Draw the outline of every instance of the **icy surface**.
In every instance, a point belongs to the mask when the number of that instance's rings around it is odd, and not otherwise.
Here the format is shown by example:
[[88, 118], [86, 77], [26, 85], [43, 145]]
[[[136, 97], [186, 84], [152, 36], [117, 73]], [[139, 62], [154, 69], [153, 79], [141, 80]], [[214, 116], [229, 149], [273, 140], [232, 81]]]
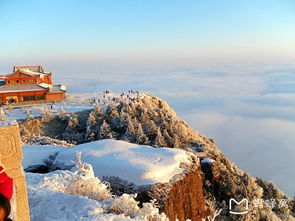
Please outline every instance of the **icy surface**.
[[99, 177], [106, 176], [115, 176], [138, 185], [150, 184], [160, 182], [162, 183], [167, 182], [174, 176], [182, 173], [184, 169], [180, 167], [180, 163], [190, 163], [190, 159], [191, 153], [179, 149], [163, 148], [153, 148], [148, 146], [132, 144], [124, 141], [106, 140], [97, 141], [83, 144], [70, 148], [51, 146], [33, 146], [31, 145], [23, 147], [24, 158], [23, 163], [23, 167], [26, 168], [30, 166], [41, 164], [51, 156], [57, 155], [52, 165], [61, 168], [68, 168], [72, 165], [76, 157], [77, 152], [81, 152], [83, 161], [93, 165], [95, 175]]

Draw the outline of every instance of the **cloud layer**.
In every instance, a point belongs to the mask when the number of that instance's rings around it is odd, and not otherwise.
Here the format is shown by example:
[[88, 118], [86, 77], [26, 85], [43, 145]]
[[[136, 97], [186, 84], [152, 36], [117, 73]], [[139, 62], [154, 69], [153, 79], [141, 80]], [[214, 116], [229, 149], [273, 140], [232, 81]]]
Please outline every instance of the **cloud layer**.
[[193, 128], [208, 136], [215, 138], [218, 145], [224, 153], [240, 167], [254, 176], [258, 176], [273, 182], [289, 195], [294, 197], [295, 172], [291, 170], [295, 167], [295, 80], [294, 76], [295, 65], [289, 64], [241, 64], [239, 65], [192, 65], [185, 67], [174, 66], [142, 67], [122, 67], [112, 68], [90, 67], [84, 68], [74, 67], [64, 70], [57, 68], [62, 74], [56, 76], [57, 80], [67, 83], [72, 92], [78, 92], [101, 91], [106, 89], [114, 91], [125, 91], [131, 89], [149, 92], [166, 99], [182, 118], [186, 119]]

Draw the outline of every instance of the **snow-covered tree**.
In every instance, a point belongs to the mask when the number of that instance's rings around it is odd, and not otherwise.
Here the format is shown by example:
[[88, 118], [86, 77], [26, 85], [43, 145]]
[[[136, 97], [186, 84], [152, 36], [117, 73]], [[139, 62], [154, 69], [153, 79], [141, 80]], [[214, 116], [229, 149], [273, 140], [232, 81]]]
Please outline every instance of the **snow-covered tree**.
[[129, 140], [129, 141], [133, 140], [133, 137], [136, 133], [135, 127], [133, 122], [130, 117], [128, 117], [129, 121], [128, 123], [127, 121], [127, 126], [125, 132], [122, 137], [123, 140]]
[[6, 117], [5, 113], [1, 107], [0, 112], [0, 121], [6, 121]]
[[146, 126], [145, 128], [146, 129], [145, 134], [151, 139], [149, 140], [154, 140], [156, 138], [157, 134], [158, 128], [156, 124], [153, 120], [150, 120], [150, 121], [147, 128]]
[[119, 133], [119, 134], [123, 134], [124, 132], [124, 120], [122, 120], [120, 116], [117, 116], [111, 120], [110, 121], [110, 125], [112, 129], [113, 130]]
[[126, 122], [128, 117], [128, 115], [124, 110], [123, 108], [122, 108], [119, 113], [120, 120], [123, 122]]
[[100, 117], [104, 115], [104, 112], [102, 108], [97, 101], [95, 104], [94, 111], [96, 116]]
[[160, 119], [160, 125], [161, 131], [168, 130], [169, 130], [170, 126], [167, 120], [166, 121], [166, 117], [165, 119], [164, 117]]
[[113, 137], [111, 131], [110, 125], [104, 120], [102, 126], [101, 124], [100, 129], [98, 135], [98, 139], [112, 139]]
[[60, 119], [65, 120], [67, 120], [67, 115], [63, 107], [62, 107], [59, 113], [59, 115]]
[[130, 114], [134, 114], [135, 112], [135, 107], [133, 102], [131, 100], [129, 103], [128, 101], [128, 105], [125, 107], [125, 111]]
[[53, 117], [52, 113], [46, 109], [45, 110], [42, 115], [41, 121], [44, 122], [50, 121]]
[[159, 128], [158, 128], [156, 137], [154, 141], [154, 145], [157, 147], [166, 147], [167, 145], [167, 144], [164, 139]]
[[92, 113], [91, 111], [87, 120], [87, 125], [85, 139], [88, 141], [93, 141], [95, 140], [98, 133], [98, 128], [96, 119], [95, 114], [95, 113], [93, 110]]
[[119, 116], [116, 106], [112, 103], [110, 103], [107, 107], [105, 112], [107, 116], [110, 120], [115, 118], [115, 117]]
[[180, 148], [181, 143], [178, 136], [177, 135], [176, 133], [173, 138], [173, 142], [172, 140], [173, 146], [175, 148]]
[[79, 125], [79, 121], [76, 115], [74, 115], [70, 117], [68, 124], [68, 129], [72, 129], [77, 130], [77, 129]]
[[166, 129], [165, 128], [162, 134], [163, 137], [165, 141], [168, 146], [168, 147], [172, 147], [173, 143], [172, 140], [173, 142], [172, 138]]
[[141, 124], [148, 124], [150, 120], [149, 116], [148, 116], [146, 111], [143, 112], [142, 111], [138, 119]]
[[148, 138], [144, 133], [144, 132], [140, 123], [139, 122], [138, 127], [136, 138], [136, 143], [141, 144], [148, 144], [149, 142]]
[[28, 116], [23, 124], [20, 124], [20, 128], [21, 134], [23, 137], [28, 137], [36, 135], [39, 135], [41, 131], [40, 132], [41, 121], [37, 119], [36, 120], [32, 114], [28, 115]]
[[68, 142], [81, 143], [84, 139], [83, 135], [79, 132], [80, 128], [79, 121], [76, 115], [74, 115], [69, 118], [69, 119], [67, 127], [64, 132], [63, 135], [63, 139], [64, 139]]

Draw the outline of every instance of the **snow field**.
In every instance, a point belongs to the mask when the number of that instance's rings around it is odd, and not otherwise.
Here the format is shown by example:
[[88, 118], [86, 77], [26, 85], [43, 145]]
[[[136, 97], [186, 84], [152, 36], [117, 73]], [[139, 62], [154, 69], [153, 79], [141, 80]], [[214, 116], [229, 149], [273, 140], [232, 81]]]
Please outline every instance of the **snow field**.
[[92, 165], [96, 176], [100, 177], [107, 176], [114, 176], [133, 183], [137, 185], [143, 185], [157, 183], [163, 183], [168, 182], [175, 176], [182, 173], [184, 169], [180, 167], [180, 164], [185, 163], [189, 164], [192, 154], [180, 149], [162, 148], [153, 148], [149, 146], [133, 144], [126, 142], [106, 139], [79, 145], [75, 147], [68, 148], [53, 146], [37, 146], [31, 145], [23, 147], [24, 160], [23, 161], [23, 167], [26, 168], [33, 165], [43, 165], [45, 160], [49, 159], [49, 156], [57, 154], [52, 165], [59, 168], [68, 168], [73, 166], [73, 161], [75, 161], [77, 152], [82, 152], [82, 160]]
[[138, 207], [138, 202], [134, 199], [137, 195], [125, 194], [118, 196], [112, 196], [109, 184], [101, 181], [99, 177], [106, 176], [115, 176], [133, 183], [137, 185], [142, 185], [163, 182], [168, 182], [175, 177], [182, 173], [184, 169], [179, 166], [183, 163], [190, 163], [191, 153], [179, 149], [163, 148], [153, 148], [149, 146], [132, 144], [124, 141], [106, 140], [100, 140], [98, 141], [82, 144], [74, 147], [48, 146], [24, 146], [23, 151], [24, 155], [23, 166], [25, 168], [36, 165], [44, 165], [51, 160], [52, 166], [69, 168], [69, 166], [73, 166], [71, 170], [57, 170], [46, 174], [26, 173], [27, 184], [29, 199], [31, 217], [32, 221], [48, 221], [55, 220], [66, 221], [85, 220], [89, 221], [106, 220], [120, 221], [129, 220], [141, 220], [168, 221], [168, 218], [155, 207], [154, 202], [144, 203], [142, 208]]

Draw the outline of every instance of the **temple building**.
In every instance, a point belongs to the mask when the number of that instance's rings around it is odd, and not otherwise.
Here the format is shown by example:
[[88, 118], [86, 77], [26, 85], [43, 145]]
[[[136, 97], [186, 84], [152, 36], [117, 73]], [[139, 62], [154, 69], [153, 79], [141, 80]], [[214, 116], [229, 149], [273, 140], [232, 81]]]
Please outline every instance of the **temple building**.
[[37, 65], [33, 66], [13, 66], [13, 72], [10, 74], [2, 76], [0, 74], [0, 104], [22, 103], [27, 102], [46, 102], [59, 101], [65, 99], [66, 89], [66, 85], [53, 85], [52, 78], [52, 72], [45, 72], [42, 65]]

